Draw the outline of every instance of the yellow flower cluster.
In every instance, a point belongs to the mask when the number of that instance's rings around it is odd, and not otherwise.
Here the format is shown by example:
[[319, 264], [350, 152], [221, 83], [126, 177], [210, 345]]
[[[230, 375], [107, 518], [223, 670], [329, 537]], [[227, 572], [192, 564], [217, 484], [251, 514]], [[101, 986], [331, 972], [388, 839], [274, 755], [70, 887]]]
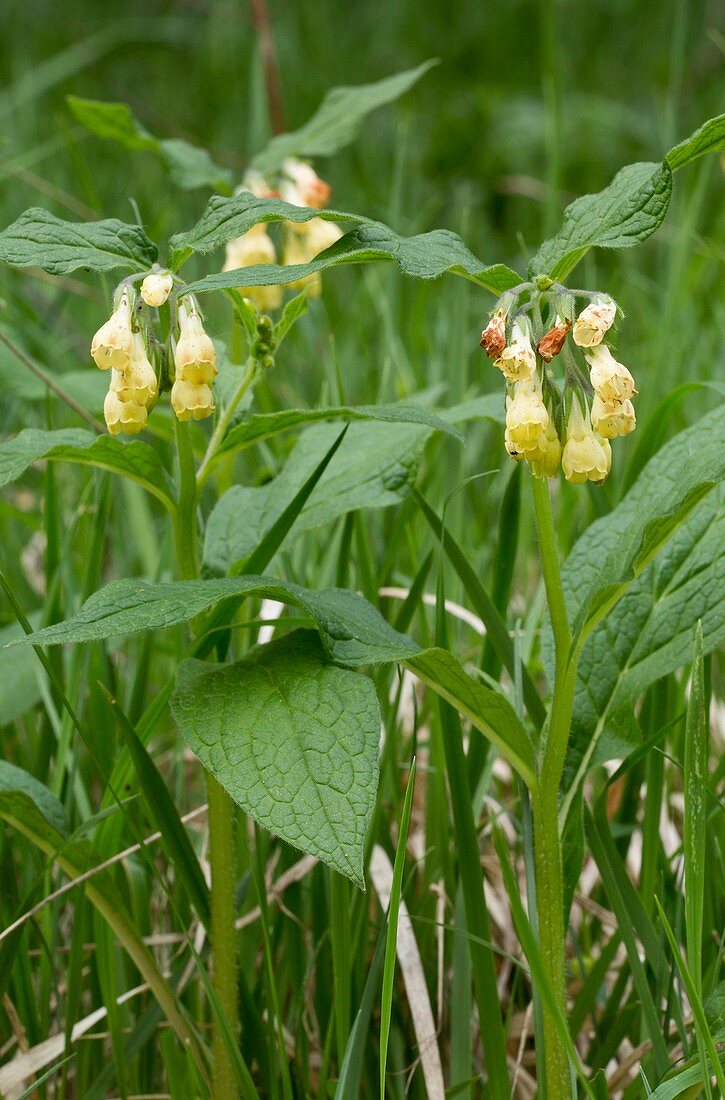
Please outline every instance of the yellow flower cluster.
[[[177, 306], [178, 338], [175, 342], [172, 334], [166, 346], [152, 339], [149, 318], [136, 298], [133, 283], [140, 275], [124, 282], [118, 290], [112, 315], [93, 337], [90, 353], [98, 368], [111, 371], [110, 387], [104, 402], [104, 416], [110, 434], [137, 434], [146, 426], [149, 413], [158, 399], [160, 378], [167, 388], [171, 381], [171, 405], [179, 420], [199, 420], [210, 416], [215, 409], [211, 386], [217, 373], [215, 346], [205, 331], [193, 296], [188, 296]], [[158, 308], [166, 302], [173, 288], [173, 278], [169, 272], [154, 271], [144, 277], [140, 289], [141, 303], [151, 308]], [[158, 378], [152, 359], [160, 365]], [[149, 348], [155, 349], [150, 358]]]
[[[278, 188], [272, 188], [262, 176], [254, 172], [247, 173], [239, 192], [249, 192], [259, 197], [280, 197], [294, 206], [322, 209], [328, 204], [331, 192], [329, 185], [319, 178], [310, 164], [288, 157], [283, 163]], [[307, 264], [342, 236], [342, 232], [336, 224], [316, 217], [302, 223], [286, 222], [281, 261], [286, 266]], [[229, 241], [226, 246], [225, 271], [262, 264], [275, 264], [278, 259], [277, 251], [265, 223], [259, 223], [242, 236]], [[244, 288], [244, 294], [262, 311], [271, 311], [280, 307], [282, 300], [282, 286], [254, 286]], [[291, 289], [306, 289], [309, 296], [318, 296], [321, 291], [321, 277], [317, 271], [286, 285]]]
[[[547, 279], [525, 284], [504, 293], [481, 336], [481, 345], [507, 382], [505, 447], [512, 459], [529, 461], [535, 477], [555, 477], [561, 466], [566, 479], [575, 484], [604, 481], [610, 472], [612, 459], [610, 439], [633, 432], [636, 420], [632, 399], [637, 393], [630, 370], [616, 360], [603, 340], [615, 321], [618, 307], [610, 296], [572, 291]], [[566, 368], [563, 387], [552, 375], [549, 364], [561, 353]], [[566, 342], [570, 331], [575, 346], [582, 349], [589, 369], [588, 377]], [[576, 295], [585, 295], [591, 299], [575, 318], [574, 305]], [[552, 319], [546, 329], [541, 322], [542, 305], [549, 305]]]

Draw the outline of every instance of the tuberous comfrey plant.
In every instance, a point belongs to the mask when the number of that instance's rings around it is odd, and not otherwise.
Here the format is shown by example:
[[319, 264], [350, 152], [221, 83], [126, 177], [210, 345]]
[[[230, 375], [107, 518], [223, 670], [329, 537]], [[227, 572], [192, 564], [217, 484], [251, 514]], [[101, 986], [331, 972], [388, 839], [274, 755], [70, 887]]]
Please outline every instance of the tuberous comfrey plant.
[[[536, 253], [527, 281], [503, 264], [483, 264], [455, 234], [440, 230], [405, 238], [379, 222], [327, 208], [329, 189], [306, 162], [305, 131], [275, 138], [236, 194], [215, 195], [194, 227], [171, 238], [164, 264], [143, 228], [113, 220], [77, 224], [31, 209], [0, 234], [0, 257], [15, 267], [37, 265], [54, 276], [84, 268], [131, 271], [115, 290], [110, 316], [92, 339], [91, 356], [111, 376], [104, 411], [109, 436], [72, 429], [22, 431], [0, 448], [6, 482], [40, 458], [97, 466], [139, 484], [164, 506], [173, 532], [178, 580], [122, 578], [97, 590], [71, 617], [34, 630], [18, 610], [25, 629], [76, 732], [85, 738], [83, 715], [73, 708], [43, 647], [100, 642], [143, 631], [151, 647], [158, 631], [186, 624], [174, 677], [135, 722], [112, 704], [126, 747], [108, 771], [101, 771], [108, 808], [124, 812], [122, 793], [135, 769], [149, 815], [167, 843], [192, 908], [211, 934], [213, 982], [204, 979], [212, 1046], [179, 997], [180, 974], [163, 975], [116, 890], [99, 877], [87, 895], [124, 946], [189, 1055], [196, 1093], [222, 1100], [263, 1094], [293, 1096], [286, 1041], [276, 998], [273, 946], [265, 939], [265, 972], [278, 1029], [274, 1060], [250, 1048], [250, 990], [237, 958], [234, 825], [238, 806], [279, 838], [329, 865], [331, 895], [341, 899], [339, 876], [364, 886], [366, 841], [375, 809], [381, 713], [370, 667], [401, 663], [441, 698], [457, 847], [467, 861], [462, 889], [488, 1092], [496, 1100], [509, 1100], [511, 1085], [493, 967], [474, 813], [459, 726], [444, 717], [456, 710], [508, 763], [531, 821], [533, 864], [525, 913], [501, 838], [497, 844], [514, 919], [537, 992], [536, 1042], [541, 1086], [549, 1100], [601, 1095], [582, 1062], [568, 1025], [566, 903], [577, 875], [575, 854], [583, 847], [583, 785], [594, 760], [601, 760], [609, 715], [629, 707], [654, 680], [686, 662], [699, 602], [679, 609], [677, 645], [650, 639], [646, 659], [611, 668], [608, 637], [626, 593], [642, 623], [618, 637], [618, 649], [648, 641], [658, 552], [686, 523], [725, 471], [721, 421], [712, 420], [708, 450], [694, 448], [687, 431], [652, 459], [612, 514], [588, 529], [562, 570], [548, 482], [560, 472], [573, 484], [603, 483], [612, 467], [611, 441], [635, 429], [635, 381], [609, 348], [618, 309], [608, 294], [569, 289], [564, 281], [589, 247], [628, 247], [652, 233], [666, 215], [674, 170], [725, 142], [725, 119], [713, 120], [655, 165], [625, 169], [602, 194], [582, 197], [565, 213], [562, 230]], [[276, 360], [280, 343], [320, 287], [320, 273], [341, 263], [394, 262], [405, 275], [428, 280], [447, 273], [465, 278], [498, 301], [480, 342], [507, 385], [496, 419], [510, 457], [529, 466], [548, 612], [542, 649], [549, 687], [540, 687], [512, 641], [505, 617], [483, 589], [441, 521], [420, 494], [414, 495], [482, 618], [505, 681], [497, 685], [467, 671], [445, 644], [427, 649], [391, 625], [371, 603], [341, 586], [317, 592], [279, 577], [274, 555], [303, 523], [307, 502], [321, 500], [330, 463], [343, 473], [364, 450], [369, 475], [397, 425], [418, 432], [405, 477], [380, 476], [382, 501], [407, 490], [422, 443], [434, 431], [458, 436], [457, 424], [480, 414], [480, 405], [442, 417], [419, 404], [249, 411], [249, 397]], [[169, 704], [182, 737], [205, 769], [208, 791], [211, 883], [208, 891], [195, 854], [147, 748]], [[77, 878], [101, 861], [92, 843], [70, 843], [62, 805], [32, 778], [7, 765], [0, 772], [0, 813]], [[265, 492], [263, 510], [252, 486], [227, 485], [235, 456], [254, 443], [315, 420], [366, 421], [311, 445], [302, 479], [293, 461]], [[265, 597], [292, 606], [302, 626], [248, 650], [241, 637], [244, 602]], [[224, 293], [233, 309], [232, 335], [247, 353], [226, 364], [201, 315], [205, 295]], [[338, 1009], [334, 1043], [343, 1097], [365, 1022], [354, 1028]], [[156, 435], [129, 439], [162, 421], [167, 394], [174, 422], [174, 475], [170, 477]], [[223, 249], [226, 255], [213, 272], [188, 282], [180, 273], [188, 259]], [[346, 980], [350, 930], [339, 925], [331, 933], [336, 981]], [[328, 520], [358, 507], [350, 484], [325, 500]], [[251, 857], [248, 870], [263, 914], [267, 896], [264, 868]], [[689, 457], [681, 479], [662, 478], [674, 452]], [[722, 624], [706, 623], [703, 651], [717, 644]], [[284, 287], [304, 288], [273, 321]], [[281, 252], [267, 230], [275, 223], [283, 229]], [[420, 74], [397, 77], [396, 95]], [[246, 1013], [240, 1036], [239, 1000]]]

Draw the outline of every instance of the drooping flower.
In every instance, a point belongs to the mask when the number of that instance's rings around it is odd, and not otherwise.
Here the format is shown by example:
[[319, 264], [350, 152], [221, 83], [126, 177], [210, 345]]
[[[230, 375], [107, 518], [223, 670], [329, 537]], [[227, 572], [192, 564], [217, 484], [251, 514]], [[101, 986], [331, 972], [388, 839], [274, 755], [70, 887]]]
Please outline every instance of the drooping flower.
[[331, 194], [331, 186], [320, 178], [309, 163], [291, 157], [284, 160], [282, 166], [283, 180], [280, 186], [280, 193], [282, 198], [293, 205], [311, 207], [315, 209], [322, 209], [328, 204]]
[[155, 372], [149, 360], [143, 338], [140, 332], [134, 334], [132, 356], [129, 365], [123, 370], [113, 369], [110, 388], [123, 401], [129, 401], [148, 406], [156, 395], [157, 389], [157, 380]]
[[180, 334], [175, 351], [175, 376], [178, 381], [210, 385], [218, 372], [216, 366], [216, 353], [213, 342], [204, 329], [201, 319], [193, 302], [181, 304], [178, 310]]
[[549, 411], [549, 420], [544, 436], [540, 440], [536, 450], [530, 451], [527, 455], [534, 476], [541, 478], [551, 478], [557, 475], [562, 455], [562, 449], [555, 423], [553, 414]]
[[604, 402], [599, 395], [595, 394], [592, 404], [591, 413], [591, 422], [595, 432], [608, 439], [629, 434], [636, 428], [636, 417], [634, 408], [631, 400]]
[[168, 272], [157, 273], [153, 272], [146, 276], [141, 285], [140, 292], [142, 298], [146, 305], [157, 308], [166, 302], [173, 285], [173, 276]]
[[555, 325], [544, 334], [537, 345], [537, 350], [539, 354], [545, 362], [550, 363], [561, 351], [571, 327], [570, 321], [566, 319], [562, 320], [558, 315], [556, 318]]
[[593, 431], [589, 420], [588, 409], [584, 411], [576, 393], [573, 397], [567, 425], [566, 441], [562, 452], [562, 466], [566, 479], [574, 484], [581, 484], [589, 480], [599, 484], [605, 480], [611, 468], [611, 448], [608, 440]]
[[204, 419], [211, 415], [215, 410], [214, 400], [211, 388], [208, 384], [182, 380], [177, 380], [173, 384], [171, 392], [171, 404], [178, 419], [182, 421]]
[[[228, 242], [226, 246], [226, 256], [223, 271], [235, 270], [260, 264], [275, 264], [277, 260], [276, 250], [265, 223], [258, 223], [242, 236]], [[261, 311], [266, 312], [279, 308], [282, 300], [282, 288], [276, 284], [271, 286], [251, 286], [242, 288], [243, 295], [254, 302]]]
[[493, 314], [487, 326], [481, 333], [480, 346], [485, 350], [488, 357], [492, 359], [499, 359], [506, 345], [506, 334], [505, 330], [506, 316], [504, 310], [498, 309]]
[[118, 303], [107, 322], [94, 335], [91, 346], [91, 355], [98, 367], [103, 370], [114, 368], [123, 370], [129, 364], [133, 350], [132, 309], [130, 291], [124, 287]]
[[541, 387], [538, 377], [515, 383], [513, 398], [507, 398], [506, 425], [510, 441], [515, 448], [526, 456], [545, 445], [545, 436], [549, 421], [549, 414], [543, 401]]
[[617, 306], [613, 299], [606, 295], [599, 295], [581, 311], [574, 324], [573, 337], [575, 344], [581, 347], [592, 347], [600, 344], [607, 331], [611, 328], [616, 316]]
[[604, 402], [623, 401], [634, 396], [637, 392], [632, 375], [626, 367], [614, 359], [609, 348], [605, 345], [601, 345], [584, 354], [590, 369], [590, 380], [595, 391]]
[[148, 413], [146, 404], [122, 400], [117, 391], [111, 387], [106, 395], [104, 402], [104, 418], [110, 435], [124, 434], [131, 435], [140, 433], [146, 425]]
[[508, 381], [513, 382], [527, 381], [533, 378], [536, 368], [536, 357], [525, 322], [517, 321], [512, 325], [511, 343], [503, 349], [500, 356], [495, 362], [495, 366], [500, 369]]

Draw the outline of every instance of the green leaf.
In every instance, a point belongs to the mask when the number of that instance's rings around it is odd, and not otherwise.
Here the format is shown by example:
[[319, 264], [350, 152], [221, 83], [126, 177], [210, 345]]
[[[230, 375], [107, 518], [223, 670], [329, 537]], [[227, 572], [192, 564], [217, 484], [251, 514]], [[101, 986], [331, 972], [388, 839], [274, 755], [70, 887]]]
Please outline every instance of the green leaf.
[[591, 247], [624, 249], [636, 245], [654, 233], [666, 216], [672, 193], [672, 173], [706, 153], [722, 151], [725, 147], [725, 114], [711, 119], [686, 139], [670, 150], [662, 162], [648, 162], [631, 164], [620, 170], [608, 187], [598, 193], [581, 196], [565, 209], [561, 231], [543, 244], [529, 265], [530, 275], [547, 274], [556, 279], [564, 279]]
[[233, 184], [231, 171], [217, 165], [206, 150], [179, 139], [158, 139], [148, 132], [136, 118], [127, 104], [84, 99], [69, 95], [66, 100], [72, 112], [81, 124], [97, 137], [115, 141], [131, 151], [151, 151], [161, 159], [173, 182], [183, 189], [191, 190], [200, 187], [211, 187], [227, 191]]
[[275, 348], [278, 348], [297, 320], [307, 312], [309, 304], [308, 295], [303, 291], [290, 299], [285, 303], [281, 318], [274, 327], [274, 335]]
[[85, 429], [61, 429], [49, 431], [36, 429], [24, 429], [13, 439], [0, 443], [0, 487], [17, 479], [29, 465], [42, 458], [57, 461], [65, 461], [98, 467], [134, 480], [158, 498], [170, 511], [175, 507], [174, 490], [170, 479], [163, 466], [156, 450], [141, 440], [134, 440], [124, 443], [110, 436], [96, 436]]
[[[322, 525], [327, 525], [340, 516], [357, 509], [387, 507], [398, 503], [406, 494], [417, 470], [417, 464], [431, 429], [424, 423], [380, 423], [370, 421], [352, 423], [343, 443], [295, 522], [291, 538]], [[328, 451], [339, 431], [335, 425], [318, 425], [308, 429], [299, 440], [279, 476], [261, 486], [234, 486], [223, 495], [210, 514], [205, 535], [204, 559], [207, 566], [217, 572], [226, 572], [234, 562], [249, 555], [287, 506]], [[239, 440], [246, 432], [262, 429], [266, 422], [255, 416], [231, 432], [229, 437]], [[278, 427], [284, 423], [290, 426], [295, 413], [275, 419]], [[416, 410], [425, 421], [425, 409]]]
[[60, 219], [43, 209], [35, 207], [25, 211], [17, 220], [0, 233], [0, 259], [15, 267], [36, 266], [53, 275], [63, 275], [82, 267], [103, 272], [122, 267], [137, 271], [149, 268], [157, 260], [158, 250], [141, 227], [124, 223], [115, 219], [76, 223]]
[[[23, 636], [24, 632], [19, 624], [15, 623], [0, 629], [0, 725], [10, 724], [36, 705], [41, 697], [40, 665], [34, 651], [24, 649], [6, 648], [11, 642]], [[34, 625], [37, 625], [38, 616], [36, 614]]]
[[[45, 854], [54, 859], [69, 877], [74, 878], [102, 864], [95, 854], [89, 841], [69, 839], [64, 808], [52, 793], [31, 775], [5, 761], [0, 761], [0, 816], [25, 836]], [[89, 900], [107, 922], [145, 979], [183, 1044], [189, 1046], [201, 1065], [201, 1057], [198, 1043], [172, 990], [160, 972], [152, 955], [144, 943], [128, 914], [124, 901], [107, 869], [101, 869], [85, 882], [84, 889]]]
[[[618, 711], [627, 711], [650, 684], [687, 663], [691, 654], [692, 632], [698, 619], [702, 621], [703, 651], [708, 653], [725, 642], [725, 559], [721, 551], [725, 538], [725, 491], [721, 488], [700, 505], [590, 636], [581, 654], [575, 699], [563, 810], [566, 814], [574, 794], [592, 765], [616, 755], [626, 755], [633, 746], [619, 739], [611, 743], [606, 736], [616, 725]], [[574, 574], [564, 569], [568, 593], [573, 592]]]
[[709, 120], [689, 137], [670, 150], [665, 158], [673, 172], [703, 155], [713, 152], [721, 152], [725, 150], [725, 113]]
[[260, 442], [292, 428], [321, 421], [336, 420], [376, 420], [392, 423], [407, 423], [423, 425], [463, 438], [446, 412], [438, 415], [419, 405], [400, 402], [388, 405], [366, 406], [331, 406], [313, 409], [285, 409], [269, 413], [254, 414], [232, 429], [226, 436], [215, 457], [227, 456], [244, 447]]
[[223, 601], [251, 597], [275, 599], [299, 607], [317, 623], [325, 648], [334, 661], [352, 666], [399, 661], [418, 652], [418, 647], [406, 636], [395, 631], [370, 604], [354, 593], [343, 589], [334, 589], [318, 592], [269, 577], [242, 577], [173, 582], [155, 584], [137, 580], [121, 580], [113, 582], [92, 595], [72, 619], [52, 625], [20, 639], [13, 645], [45, 645], [68, 644], [107, 639], [143, 630], [156, 630], [186, 622], [214, 608]]
[[335, 87], [328, 91], [316, 113], [298, 130], [273, 137], [266, 148], [253, 159], [252, 166], [260, 172], [270, 174], [276, 171], [287, 157], [310, 157], [331, 155], [347, 145], [355, 138], [365, 117], [373, 110], [397, 99], [418, 81], [438, 61], [432, 58], [417, 67], [365, 85]]
[[236, 664], [214, 666], [191, 660], [180, 665], [177, 688], [171, 700], [172, 712], [188, 745], [239, 805], [263, 826], [304, 852], [314, 855], [364, 888], [363, 853], [377, 788], [380, 714], [374, 686], [367, 676], [331, 664], [315, 632], [296, 631], [286, 637], [257, 648]]
[[668, 209], [672, 193], [672, 171], [667, 163], [646, 162], [631, 164], [619, 171], [608, 187], [598, 193], [581, 196], [566, 208], [562, 227], [558, 234], [545, 242], [531, 261], [530, 269], [531, 275], [546, 274], [560, 280], [566, 277], [591, 247], [629, 248], [649, 237], [663, 221]]
[[453, 706], [493, 743], [530, 787], [535, 784], [535, 754], [532, 744], [514, 710], [504, 695], [478, 682], [468, 675], [448, 650], [434, 648], [407, 658], [406, 665], [416, 675]]
[[721, 408], [716, 408], [664, 445], [646, 465], [630, 490], [614, 511], [593, 523], [575, 545], [564, 567], [563, 580], [571, 620], [576, 622], [575, 632], [602, 615], [605, 608], [617, 599], [713, 487], [725, 478], [725, 419]]
[[210, 275], [188, 285], [183, 293], [197, 293], [255, 285], [280, 285], [295, 281], [306, 275], [337, 265], [394, 260], [404, 273], [415, 278], [432, 279], [449, 272], [469, 279], [497, 294], [520, 283], [520, 276], [502, 264], [487, 266], [475, 257], [457, 235], [447, 230], [437, 230], [407, 238], [400, 236], [387, 226], [353, 214], [331, 210], [320, 211], [292, 205], [279, 199], [260, 199], [246, 192], [232, 198], [213, 196], [199, 222], [188, 232], [173, 236], [170, 241], [172, 267], [177, 269], [194, 253], [206, 253], [245, 233], [256, 224], [286, 221], [303, 223], [314, 218], [353, 224], [352, 230], [307, 265], [287, 265], [263, 264]]

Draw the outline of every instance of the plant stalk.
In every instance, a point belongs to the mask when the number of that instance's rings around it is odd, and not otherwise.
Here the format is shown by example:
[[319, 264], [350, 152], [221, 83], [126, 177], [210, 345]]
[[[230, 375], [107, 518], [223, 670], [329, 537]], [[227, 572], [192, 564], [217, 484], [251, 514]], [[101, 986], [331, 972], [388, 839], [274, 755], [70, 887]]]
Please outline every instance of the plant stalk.
[[[212, 774], [206, 772], [210, 847], [211, 891], [211, 941], [213, 956], [213, 984], [220, 1008], [236, 1042], [239, 1028], [234, 886], [235, 882], [234, 803]], [[178, 508], [175, 525], [176, 547], [179, 576], [185, 580], [197, 579], [198, 573], [197, 475], [187, 424], [175, 420], [179, 479]], [[215, 1100], [237, 1100], [239, 1093], [236, 1071], [219, 1026], [215, 1022], [213, 1034], [213, 1083], [212, 1094]]]
[[[547, 481], [533, 477], [532, 484], [541, 560], [555, 647], [555, 672], [552, 702], [543, 742], [543, 755], [536, 789], [532, 793], [538, 935], [541, 957], [557, 1002], [566, 1020], [566, 964], [562, 851], [558, 820], [558, 795], [570, 733], [577, 660], [571, 653], [571, 635], [560, 572], [558, 547]], [[572, 1090], [568, 1052], [554, 1021], [545, 1012], [543, 1026], [546, 1093], [548, 1100], [571, 1100]]]

